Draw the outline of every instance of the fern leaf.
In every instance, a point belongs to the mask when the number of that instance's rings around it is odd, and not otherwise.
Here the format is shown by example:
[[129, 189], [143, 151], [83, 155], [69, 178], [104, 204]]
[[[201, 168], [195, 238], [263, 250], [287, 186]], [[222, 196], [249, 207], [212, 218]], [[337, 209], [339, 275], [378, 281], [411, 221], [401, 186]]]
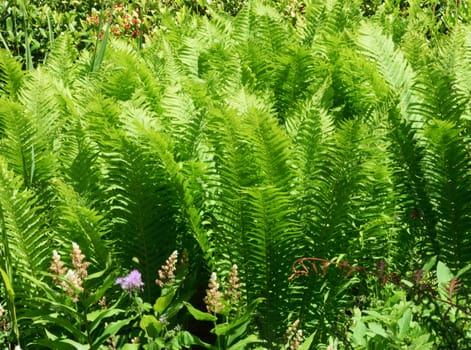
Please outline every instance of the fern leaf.
[[2, 154], [8, 163], [10, 168], [18, 175], [22, 176], [25, 185], [29, 187], [36, 186], [40, 190], [48, 182], [55, 172], [55, 164], [48, 149], [36, 128], [36, 125], [29, 114], [25, 114], [24, 109], [20, 104], [9, 101], [6, 101], [0, 105], [0, 122], [3, 126], [4, 137], [0, 141], [0, 149]]
[[411, 110], [416, 114], [422, 115], [427, 120], [435, 118], [457, 122], [469, 111], [471, 96], [469, 87], [471, 83], [468, 66], [471, 62], [471, 50], [466, 47], [466, 32], [457, 27], [450, 34], [450, 36], [443, 38], [439, 44], [431, 50], [427, 58], [426, 62], [421, 69], [415, 89], [421, 98], [421, 103], [416, 103], [411, 106]]
[[258, 324], [262, 337], [272, 344], [279, 342], [279, 336], [283, 331], [283, 322], [292, 310], [290, 301], [286, 299], [288, 291], [289, 263], [285, 257], [292, 256], [298, 246], [302, 236], [297, 232], [295, 223], [289, 219], [292, 214], [292, 207], [290, 199], [284, 191], [269, 186], [246, 189], [249, 195], [247, 205], [250, 224], [247, 233], [247, 240], [243, 251], [239, 252], [243, 265], [246, 270], [248, 300], [253, 300], [257, 297], [263, 297], [267, 299], [260, 309], [260, 317]]
[[23, 189], [22, 181], [9, 170], [6, 160], [1, 156], [0, 161], [0, 203], [2, 242], [2, 261], [8, 266], [13, 268], [15, 278], [18, 278], [16, 290], [22, 290], [23, 293], [28, 288], [29, 284], [24, 282], [23, 276], [34, 276], [39, 279], [42, 272], [47, 268], [50, 250], [50, 238], [43, 221], [44, 216], [40, 215], [37, 205], [37, 201], [33, 193]]
[[72, 242], [76, 242], [84, 253], [88, 261], [92, 262], [92, 269], [100, 269], [106, 265], [110, 258], [109, 247], [106, 245], [105, 236], [109, 231], [109, 225], [103, 216], [93, 209], [92, 204], [85, 201], [85, 197], [74, 191], [72, 187], [58, 180], [54, 180], [54, 190], [56, 194], [54, 201], [54, 208], [51, 214], [52, 219], [50, 223], [55, 233], [56, 240], [55, 245], [65, 250], [70, 249]]
[[10, 98], [14, 100], [18, 98], [18, 94], [23, 84], [24, 73], [22, 69], [21, 63], [12, 57], [8, 51], [0, 49], [0, 96], [5, 95]]
[[430, 195], [434, 213], [437, 218], [436, 224], [437, 236], [440, 250], [435, 252], [438, 256], [450, 266], [458, 269], [464, 267], [470, 259], [471, 240], [469, 236], [471, 194], [470, 162], [467, 158], [467, 152], [460, 136], [460, 131], [453, 123], [437, 120], [425, 130], [431, 144], [423, 161], [426, 169], [427, 179], [427, 189]]
[[67, 32], [55, 40], [51, 51], [47, 57], [46, 62], [47, 69], [53, 73], [56, 81], [58, 80], [63, 82], [63, 85], [67, 87], [73, 85], [74, 81], [77, 77], [77, 68], [75, 64], [78, 54], [71, 37]]
[[424, 121], [420, 116], [411, 116], [409, 112], [411, 103], [420, 103], [415, 96], [412, 96], [413, 89], [416, 79], [416, 74], [411, 68], [401, 51], [395, 48], [394, 44], [391, 38], [381, 33], [381, 29], [370, 23], [364, 22], [359, 31], [358, 44], [366, 56], [371, 58], [375, 63], [380, 74], [393, 92], [399, 99], [399, 107], [403, 117], [414, 123], [415, 127], [420, 128]]
[[197, 204], [195, 202], [194, 197], [191, 191], [191, 185], [181, 169], [181, 165], [176, 161], [172, 149], [171, 143], [162, 133], [151, 129], [137, 122], [135, 130], [139, 130], [139, 134], [146, 140], [149, 151], [159, 159], [160, 165], [165, 173], [167, 178], [170, 178], [177, 200], [183, 211], [186, 224], [187, 224], [193, 237], [197, 243], [207, 262], [211, 266], [213, 263], [211, 256], [212, 252], [210, 241], [202, 223]]

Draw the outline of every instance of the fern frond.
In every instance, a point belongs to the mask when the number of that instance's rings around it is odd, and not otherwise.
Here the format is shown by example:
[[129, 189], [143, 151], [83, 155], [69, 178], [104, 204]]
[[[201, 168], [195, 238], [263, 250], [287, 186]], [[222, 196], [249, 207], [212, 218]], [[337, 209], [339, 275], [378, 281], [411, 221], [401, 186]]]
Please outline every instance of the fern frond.
[[234, 27], [240, 20], [241, 30], [234, 31], [235, 40], [239, 42], [237, 49], [242, 65], [242, 71], [244, 75], [244, 81], [248, 81], [250, 86], [262, 91], [272, 87], [272, 74], [276, 67], [276, 58], [286, 52], [289, 46], [285, 45], [295, 36], [294, 30], [287, 23], [283, 21], [279, 14], [275, 13], [273, 8], [261, 4], [253, 1], [247, 8], [241, 11], [234, 21]]
[[297, 229], [295, 222], [291, 220], [293, 210], [291, 200], [286, 192], [271, 186], [265, 187], [255, 187], [246, 190], [248, 194], [247, 211], [249, 218], [249, 223], [244, 250], [238, 253], [241, 258], [247, 278], [247, 285], [248, 301], [253, 300], [257, 297], [262, 297], [266, 299], [259, 309], [259, 318], [257, 322], [262, 337], [272, 345], [280, 342], [280, 337], [283, 333], [284, 328], [283, 321], [287, 319], [292, 310], [290, 300], [287, 299], [288, 291], [289, 263], [287, 257], [294, 257], [293, 255], [302, 240], [302, 236]]
[[303, 24], [300, 26], [298, 26], [298, 34], [301, 40], [302, 44], [309, 47], [318, 38], [317, 34], [319, 29], [322, 29], [322, 26], [328, 14], [327, 7], [324, 1], [309, 1], [306, 5]]
[[403, 117], [413, 123], [415, 127], [420, 128], [424, 122], [420, 115], [410, 115], [410, 107], [412, 103], [421, 103], [416, 96], [412, 96], [413, 92], [413, 87], [417, 78], [415, 73], [411, 68], [400, 49], [396, 49], [394, 43], [391, 38], [383, 34], [378, 26], [365, 22], [360, 26], [357, 42], [363, 53], [375, 63], [380, 74], [393, 93], [399, 100], [399, 107]]
[[[161, 104], [162, 115], [161, 116], [163, 122], [167, 125], [175, 140], [175, 144], [176, 159], [179, 161], [191, 159], [198, 159], [197, 155], [203, 141], [205, 124], [204, 119], [204, 109], [197, 106], [195, 101], [191, 95], [184, 91], [190, 90], [177, 85], [172, 85], [167, 88], [162, 97]], [[190, 89], [193, 84], [189, 84]], [[200, 103], [205, 100], [201, 99]]]
[[215, 247], [214, 252], [216, 261], [223, 261], [229, 258], [241, 267], [242, 278], [247, 281], [248, 277], [244, 269], [243, 259], [239, 256], [239, 252], [245, 252], [245, 245], [249, 228], [248, 209], [246, 205], [248, 195], [244, 190], [258, 182], [258, 176], [255, 166], [255, 161], [249, 143], [244, 139], [241, 120], [234, 109], [222, 108], [211, 108], [208, 118], [208, 141], [213, 152], [216, 172], [207, 184], [208, 186], [207, 193], [211, 204], [208, 209], [212, 230], [212, 235]]
[[170, 182], [175, 195], [176, 200], [182, 211], [183, 219], [188, 228], [190, 233], [198, 245], [200, 250], [209, 266], [212, 266], [213, 262], [211, 257], [212, 251], [210, 240], [200, 217], [199, 208], [192, 192], [191, 182], [189, 182], [181, 168], [181, 163], [177, 162], [172, 150], [173, 146], [170, 140], [163, 133], [151, 128], [136, 121], [135, 127], [139, 132], [139, 138], [145, 142], [144, 146], [148, 149], [148, 152], [154, 156], [159, 160], [160, 166], [165, 176]]
[[434, 214], [437, 219], [436, 223], [437, 239], [439, 246], [439, 250], [434, 252], [451, 267], [458, 269], [463, 268], [471, 260], [471, 239], [469, 235], [469, 228], [471, 224], [471, 166], [468, 152], [460, 135], [460, 130], [455, 124], [448, 121], [436, 120], [426, 128], [426, 135], [430, 143], [423, 161], [427, 182], [426, 188], [430, 196]]
[[[288, 260], [284, 258], [304, 246], [303, 237], [294, 219], [294, 204], [290, 195], [294, 181], [289, 157], [290, 141], [271, 112], [270, 105], [254, 96], [241, 92], [239, 97], [240, 101], [230, 101], [233, 108], [229, 109], [225, 106], [211, 109], [208, 119], [208, 138], [213, 151], [216, 173], [210, 175], [207, 190], [209, 198], [209, 222], [213, 231], [211, 235], [215, 259], [238, 263], [241, 277], [245, 282], [244, 294], [249, 302], [261, 296], [267, 298], [266, 304], [262, 305], [261, 317], [258, 323], [264, 336], [271, 342], [279, 342], [278, 336], [282, 334], [283, 322], [288, 316], [290, 306], [282, 307], [282, 298], [288, 303], [287, 297]], [[277, 273], [285, 277], [276, 278]]]
[[291, 145], [287, 136], [278, 125], [277, 120], [271, 115], [257, 109], [253, 109], [250, 108], [245, 118], [243, 128], [246, 141], [250, 142], [253, 153], [256, 160], [258, 169], [257, 173], [261, 183], [269, 185], [274, 185], [281, 189], [288, 191], [292, 184], [293, 177], [293, 173], [289, 163], [289, 157]]
[[320, 67], [325, 68], [322, 63], [314, 58], [310, 51], [301, 46], [296, 46], [278, 58], [274, 68], [272, 88], [274, 92], [275, 106], [281, 121], [296, 108], [296, 104], [312, 94], [318, 87], [318, 82], [324, 80], [322, 75], [327, 71], [322, 72]]
[[107, 59], [101, 68], [100, 86], [105, 96], [106, 96], [119, 101], [127, 101], [132, 97], [136, 90], [141, 86], [138, 74], [136, 74], [136, 66], [140, 64], [140, 60], [134, 48], [129, 44], [125, 44], [121, 41], [113, 40], [107, 43]]
[[68, 87], [74, 84], [74, 81], [77, 77], [77, 68], [75, 65], [75, 61], [77, 60], [78, 54], [77, 50], [71, 37], [68, 33], [65, 33], [56, 39], [50, 53], [48, 55], [46, 61], [46, 66], [49, 71], [53, 72], [56, 81], [62, 81], [64, 86]]
[[76, 242], [81, 248], [87, 258], [92, 264], [91, 270], [100, 270], [106, 265], [110, 258], [109, 247], [106, 243], [105, 238], [110, 228], [108, 221], [93, 208], [93, 201], [88, 204], [85, 198], [80, 192], [75, 192], [73, 188], [60, 180], [56, 179], [53, 184], [56, 197], [53, 202], [54, 206], [51, 214], [51, 220], [50, 224], [55, 233], [55, 240], [54, 244], [57, 249], [61, 248], [65, 251], [69, 250], [72, 242]]
[[360, 115], [365, 121], [372, 115], [373, 111], [378, 109], [388, 99], [389, 89], [386, 83], [378, 73], [374, 64], [362, 55], [359, 54], [350, 48], [339, 49], [332, 70], [332, 78], [333, 100], [334, 106], [341, 108], [341, 112], [337, 112], [339, 121], [346, 119], [350, 119]]
[[329, 154], [335, 150], [335, 130], [334, 121], [332, 117], [322, 105], [322, 100], [325, 91], [325, 87], [317, 94], [304, 104], [299, 106], [299, 110], [294, 113], [287, 121], [287, 129], [292, 138], [295, 148], [293, 152], [293, 160], [297, 174], [295, 182], [296, 186], [295, 188], [298, 199], [296, 202], [297, 212], [297, 219], [305, 233], [305, 238], [309, 243], [304, 254], [308, 256], [315, 245], [317, 240], [314, 234], [317, 230], [314, 225], [315, 219], [318, 215], [317, 210], [318, 203], [315, 195], [319, 190], [317, 182], [319, 175], [329, 158]]
[[8, 267], [13, 269], [13, 274], [18, 284], [15, 290], [25, 292], [29, 287], [29, 283], [26, 283], [23, 276], [34, 276], [40, 280], [41, 272], [47, 269], [50, 250], [50, 235], [45, 228], [44, 216], [40, 214], [39, 208], [34, 193], [24, 188], [21, 178], [15, 175], [12, 171], [8, 170], [8, 163], [2, 156], [0, 158], [0, 225], [2, 246], [2, 262]]
[[13, 100], [16, 100], [18, 98], [18, 94], [23, 84], [24, 71], [22, 70], [22, 66], [20, 62], [12, 57], [10, 53], [4, 49], [0, 49], [0, 97], [9, 97]]
[[316, 210], [317, 214], [313, 223], [316, 228], [313, 234], [317, 243], [315, 248], [322, 256], [329, 257], [347, 252], [349, 245], [346, 241], [356, 236], [354, 220], [357, 214], [354, 200], [358, 195], [362, 184], [366, 181], [362, 166], [366, 152], [362, 149], [367, 135], [365, 126], [357, 121], [349, 121], [342, 124], [335, 136], [334, 148], [330, 148], [330, 152], [325, 155], [324, 162], [320, 164], [320, 168], [317, 174], [317, 179], [312, 179], [318, 189], [313, 195], [317, 204]]
[[[433, 251], [437, 251], [436, 230], [436, 218], [433, 213], [429, 195], [426, 189], [426, 177], [422, 165], [422, 161], [424, 157], [425, 147], [424, 143], [417, 140], [416, 131], [411, 124], [403, 120], [400, 112], [395, 108], [391, 108], [390, 110], [382, 112], [388, 116], [388, 124], [391, 158], [394, 163], [396, 188], [404, 197], [401, 207], [404, 212], [400, 214], [407, 219], [411, 232], [402, 230], [399, 239], [402, 243], [403, 253], [411, 258], [407, 261], [412, 261], [419, 257], [425, 257]], [[413, 254], [409, 255], [406, 251], [413, 252], [417, 249]]]
[[54, 160], [47, 145], [38, 130], [37, 125], [29, 113], [25, 113], [24, 108], [21, 104], [9, 101], [4, 101], [0, 106], [0, 123], [3, 127], [4, 136], [0, 141], [0, 152], [8, 163], [10, 169], [23, 178], [24, 185], [28, 187], [34, 187], [45, 190], [43, 186], [55, 175], [55, 167]]
[[107, 172], [104, 184], [107, 198], [108, 212], [107, 217], [111, 224], [112, 230], [109, 237], [117, 248], [118, 258], [125, 264], [130, 264], [133, 259], [137, 258], [137, 267], [142, 273], [144, 282], [148, 287], [146, 291], [146, 299], [150, 301], [156, 296], [157, 290], [155, 283], [156, 273], [158, 266], [162, 265], [173, 250], [180, 249], [180, 243], [184, 224], [179, 222], [182, 215], [179, 211], [179, 202], [172, 183], [164, 169], [155, 166], [159, 161], [158, 157], [148, 153], [147, 147], [137, 146], [135, 140], [122, 138], [115, 146], [119, 146], [119, 152], [110, 152], [104, 155], [107, 162]]
[[229, 45], [225, 43], [216, 43], [212, 45], [199, 56], [199, 76], [205, 81], [204, 85], [208, 92], [214, 100], [224, 100], [230, 97], [234, 92], [239, 90], [244, 83], [243, 72], [239, 55], [234, 52]]
[[471, 99], [471, 90], [469, 87], [471, 84], [471, 76], [467, 68], [471, 61], [471, 49], [466, 48], [466, 32], [458, 27], [454, 29], [450, 35], [442, 39], [440, 43], [430, 52], [427, 60], [427, 64], [422, 67], [415, 90], [421, 98], [421, 103], [413, 104], [411, 110], [416, 114], [422, 115], [426, 120], [436, 118], [457, 122], [461, 119], [463, 115], [469, 112], [469, 107]]

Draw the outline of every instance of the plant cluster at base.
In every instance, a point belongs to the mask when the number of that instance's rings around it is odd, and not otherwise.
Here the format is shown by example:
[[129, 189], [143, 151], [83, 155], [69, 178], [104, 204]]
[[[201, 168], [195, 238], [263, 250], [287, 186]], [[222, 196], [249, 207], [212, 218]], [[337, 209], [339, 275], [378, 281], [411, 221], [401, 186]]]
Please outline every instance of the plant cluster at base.
[[[363, 310], [357, 306], [354, 312], [354, 321], [350, 327], [352, 347], [356, 349], [380, 344], [391, 345], [409, 345], [411, 349], [434, 348], [430, 338], [434, 336], [445, 340], [441, 346], [453, 349], [463, 349], [471, 345], [469, 323], [471, 319], [471, 304], [469, 288], [463, 288], [458, 277], [468, 271], [471, 266], [467, 266], [454, 276], [445, 264], [433, 258], [411, 276], [405, 277], [396, 272], [387, 272], [386, 264], [382, 262], [378, 263], [375, 271], [370, 271], [359, 265], [352, 266], [346, 261], [337, 261], [313, 257], [304, 257], [293, 262], [290, 280], [301, 277], [306, 277], [312, 274], [326, 278], [329, 266], [333, 266], [344, 272], [344, 279], [353, 278], [356, 272], [380, 282], [382, 287], [387, 288], [387, 283], [399, 288], [389, 297], [397, 302], [402, 301], [402, 311], [389, 321], [392, 324], [380, 325], [392, 311], [386, 309], [384, 305], [378, 307], [374, 313], [370, 310]], [[415, 328], [422, 327], [420, 337], [407, 333], [412, 324]], [[396, 330], [391, 326], [395, 322], [399, 322], [401, 328]], [[365, 324], [372, 325], [368, 334]], [[434, 275], [431, 270], [436, 264], [436, 271]]]

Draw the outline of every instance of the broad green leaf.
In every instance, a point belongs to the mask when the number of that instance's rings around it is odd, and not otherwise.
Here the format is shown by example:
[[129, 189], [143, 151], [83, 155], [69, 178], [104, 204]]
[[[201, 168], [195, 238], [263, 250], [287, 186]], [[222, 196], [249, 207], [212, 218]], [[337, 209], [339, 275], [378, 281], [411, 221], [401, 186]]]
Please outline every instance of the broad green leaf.
[[353, 331], [353, 340], [355, 345], [362, 345], [362, 346], [366, 344], [366, 340], [365, 337], [367, 329], [366, 325], [361, 321], [357, 321], [357, 323], [354, 328]]
[[184, 304], [187, 308], [190, 313], [196, 320], [203, 321], [217, 321], [217, 316], [211, 314], [206, 312], [201, 311], [195, 308], [190, 304], [188, 302], [184, 302]]
[[256, 335], [252, 334], [239, 341], [228, 348], [228, 350], [242, 350], [246, 349], [248, 344], [253, 344], [259, 342], [260, 342], [260, 340]]
[[48, 339], [44, 339], [42, 340], [35, 341], [29, 344], [32, 345], [39, 345], [39, 346], [51, 349], [60, 350], [75, 350], [77, 349], [73, 346], [69, 344], [65, 344], [58, 341], [53, 341]]
[[424, 265], [422, 269], [427, 272], [429, 272], [435, 265], [437, 261], [437, 256], [434, 256], [428, 260]]
[[126, 343], [128, 344], [124, 344], [121, 348], [121, 350], [139, 350], [140, 344], [136, 344]]
[[88, 314], [87, 315], [87, 320], [91, 323], [90, 328], [90, 332], [93, 332], [101, 323], [103, 319], [111, 317], [119, 314], [124, 312], [124, 310], [112, 308], [108, 309], [100, 310], [97, 310]]
[[9, 299], [13, 302], [14, 298], [15, 298], [15, 294], [11, 284], [10, 279], [7, 273], [1, 268], [0, 267], [0, 272], [2, 276], [3, 281], [8, 294]]
[[408, 334], [409, 329], [411, 320], [412, 320], [412, 311], [409, 307], [404, 313], [402, 317], [398, 320], [399, 332], [398, 336], [401, 340], [402, 339]]
[[165, 295], [160, 296], [156, 301], [153, 307], [154, 309], [159, 315], [163, 313], [168, 306], [172, 301], [175, 295], [175, 289], [172, 289], [170, 292]]
[[309, 350], [314, 339], [315, 333], [313, 333], [306, 339], [304, 341], [298, 348], [298, 350]]
[[151, 315], [144, 315], [141, 320], [139, 324], [141, 328], [142, 329], [146, 332], [147, 336], [151, 338], [157, 338], [160, 334], [160, 333], [163, 329], [163, 324], [157, 320], [155, 316]]
[[250, 315], [247, 315], [247, 314], [242, 317], [234, 320], [233, 322], [229, 323], [225, 323], [216, 325], [213, 331], [218, 336], [231, 334], [236, 335], [236, 337], [241, 335], [245, 330], [250, 322]]
[[376, 322], [370, 322], [369, 324], [368, 322], [368, 327], [374, 334], [379, 335], [385, 338], [389, 337], [381, 324]]
[[178, 333], [177, 337], [175, 338], [180, 346], [189, 347], [193, 345], [197, 345], [208, 349], [211, 348], [211, 345], [204, 342], [196, 336], [187, 331], [183, 331]]
[[61, 342], [65, 344], [69, 344], [73, 346], [75, 349], [80, 350], [87, 350], [91, 348], [87, 345], [81, 344], [73, 340], [69, 339], [65, 339], [61, 341]]
[[237, 318], [229, 323], [225, 323], [216, 325], [212, 331], [214, 333], [219, 336], [223, 335], [227, 337], [227, 341], [229, 345], [236, 341], [245, 333], [248, 326], [251, 320], [251, 316], [257, 305], [263, 301], [263, 298], [256, 298], [249, 306], [243, 316]]
[[439, 284], [448, 284], [453, 277], [453, 275], [450, 270], [445, 264], [440, 261], [439, 261], [437, 265], [437, 279]]
[[133, 319], [134, 318], [128, 318], [122, 320], [110, 323], [105, 329], [103, 333], [98, 336], [94, 341], [93, 344], [94, 349], [112, 336], [116, 335], [121, 329], [123, 327], [129, 324]]
[[48, 339], [43, 339], [35, 341], [30, 345], [39, 345], [55, 350], [88, 350], [91, 348], [87, 345], [81, 344], [80, 343], [70, 339], [60, 339], [52, 333], [46, 329], [45, 332]]
[[69, 333], [69, 334], [77, 339], [86, 336], [81, 330], [79, 325], [75, 322], [71, 322], [68, 318], [61, 315], [57, 313], [52, 313], [47, 315], [40, 315], [33, 318], [34, 324], [43, 325], [56, 325]]

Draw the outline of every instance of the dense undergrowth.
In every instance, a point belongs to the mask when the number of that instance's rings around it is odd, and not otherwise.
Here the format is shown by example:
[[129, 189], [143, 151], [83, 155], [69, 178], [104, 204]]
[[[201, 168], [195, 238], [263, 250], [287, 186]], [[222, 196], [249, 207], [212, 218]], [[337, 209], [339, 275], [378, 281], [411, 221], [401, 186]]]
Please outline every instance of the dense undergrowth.
[[89, 8], [76, 12], [88, 29], [51, 34], [33, 55], [28, 40], [6, 48], [0, 51], [0, 341], [3, 348], [54, 349], [177, 349], [189, 347], [223, 349], [469, 349], [471, 345], [469, 294], [471, 279], [471, 164], [470, 160], [471, 84], [471, 35], [467, 2], [331, 1], [312, 0], [301, 3], [248, 1], [243, 7], [229, 1], [202, 2], [192, 7], [183, 3], [141, 16], [136, 10], [151, 3]]

